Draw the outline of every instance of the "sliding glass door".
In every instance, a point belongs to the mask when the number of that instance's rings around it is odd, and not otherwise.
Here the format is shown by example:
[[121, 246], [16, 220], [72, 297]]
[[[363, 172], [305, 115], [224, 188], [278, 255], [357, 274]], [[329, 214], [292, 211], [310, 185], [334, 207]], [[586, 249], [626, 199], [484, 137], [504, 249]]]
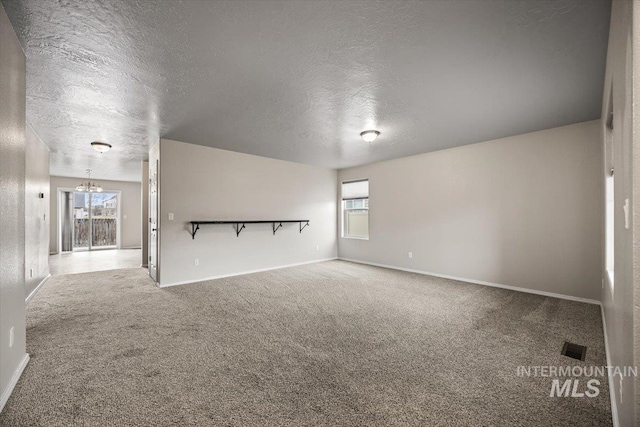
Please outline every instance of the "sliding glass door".
[[[72, 202], [72, 210], [66, 209], [61, 212], [62, 218], [60, 223], [61, 237], [61, 251], [72, 251], [118, 248], [118, 235], [120, 223], [119, 213], [120, 209], [120, 192], [88, 192], [62, 191], [60, 196], [61, 202], [70, 198]], [[70, 236], [73, 243], [72, 249], [65, 243], [65, 236]]]
[[91, 193], [91, 207], [90, 211], [91, 227], [91, 248], [113, 248], [117, 247], [117, 238], [118, 216], [119, 199], [118, 194], [103, 192], [101, 193]]
[[90, 249], [89, 240], [89, 232], [90, 234], [89, 226], [90, 222], [89, 217], [89, 211], [90, 201], [89, 199], [90, 193], [73, 192], [74, 205], [73, 214], [73, 222], [74, 226], [73, 233], [73, 250], [77, 250]]

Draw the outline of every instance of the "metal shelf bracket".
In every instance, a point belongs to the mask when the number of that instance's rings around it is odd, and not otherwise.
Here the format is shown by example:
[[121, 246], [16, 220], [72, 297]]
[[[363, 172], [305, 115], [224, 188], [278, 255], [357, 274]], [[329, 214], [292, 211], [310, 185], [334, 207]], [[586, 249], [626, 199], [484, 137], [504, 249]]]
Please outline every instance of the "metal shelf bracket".
[[277, 228], [274, 221], [272, 224], [273, 234], [274, 235], [275, 235], [277, 230], [282, 227], [282, 223], [280, 222]]
[[244, 221], [234, 220], [221, 221], [217, 220], [190, 221], [191, 227], [190, 235], [191, 234], [193, 240], [201, 225], [212, 224], [234, 224], [237, 238], [242, 230], [246, 228], [246, 224], [264, 224], [271, 223], [273, 235], [275, 235], [278, 229], [282, 228], [284, 223], [299, 223], [299, 232], [301, 233], [303, 229], [309, 226], [309, 220], [248, 220]]
[[199, 229], [199, 224], [191, 223], [191, 231], [192, 239], [195, 239], [195, 235], [196, 233]]

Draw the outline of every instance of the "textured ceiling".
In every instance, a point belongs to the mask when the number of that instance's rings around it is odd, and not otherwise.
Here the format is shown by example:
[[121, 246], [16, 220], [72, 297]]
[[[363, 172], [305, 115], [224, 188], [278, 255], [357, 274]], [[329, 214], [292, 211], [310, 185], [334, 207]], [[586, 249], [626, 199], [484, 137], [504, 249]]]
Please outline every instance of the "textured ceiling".
[[[85, 168], [92, 167], [96, 178], [140, 180], [140, 160], [147, 158], [148, 147], [161, 137], [258, 155], [335, 168], [343, 168], [599, 118], [600, 112], [611, 1], [587, 0], [373, 2], [367, 1], [212, 1], [128, 0], [82, 1], [2, 0], [27, 54], [27, 118], [51, 150], [51, 174], [83, 177]], [[88, 143], [99, 139], [113, 144], [113, 150], [103, 155], [93, 152]], [[358, 134], [369, 127], [383, 132], [374, 144], [363, 143]]]

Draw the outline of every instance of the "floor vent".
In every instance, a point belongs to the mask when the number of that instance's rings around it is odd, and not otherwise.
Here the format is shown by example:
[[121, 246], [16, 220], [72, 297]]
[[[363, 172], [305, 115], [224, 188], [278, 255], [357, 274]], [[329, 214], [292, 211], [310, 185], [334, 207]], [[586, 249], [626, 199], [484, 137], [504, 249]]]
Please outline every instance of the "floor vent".
[[587, 347], [569, 342], [565, 342], [561, 353], [562, 355], [573, 358], [579, 360], [584, 361], [585, 359]]

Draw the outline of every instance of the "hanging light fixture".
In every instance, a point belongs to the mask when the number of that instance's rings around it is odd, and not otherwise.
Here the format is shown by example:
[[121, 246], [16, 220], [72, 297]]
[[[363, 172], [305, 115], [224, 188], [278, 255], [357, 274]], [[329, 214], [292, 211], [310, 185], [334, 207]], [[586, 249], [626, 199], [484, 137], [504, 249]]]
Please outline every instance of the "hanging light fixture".
[[87, 182], [82, 182], [77, 186], [75, 190], [79, 192], [102, 192], [103, 190], [101, 186], [96, 183], [91, 181], [91, 176], [90, 178], [91, 170], [92, 169], [87, 169]]

